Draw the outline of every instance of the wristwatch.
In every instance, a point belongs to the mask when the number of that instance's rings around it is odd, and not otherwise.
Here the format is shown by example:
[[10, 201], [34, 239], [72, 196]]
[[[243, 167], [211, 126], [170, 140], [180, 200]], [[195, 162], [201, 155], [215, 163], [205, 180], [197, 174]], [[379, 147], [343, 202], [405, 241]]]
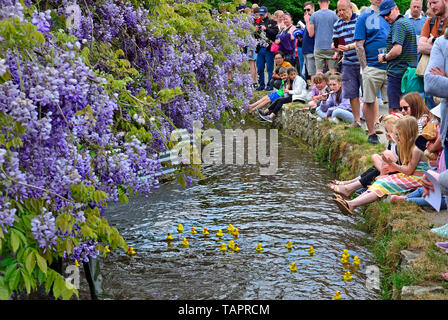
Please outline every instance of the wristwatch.
[[436, 39], [436, 37], [433, 37], [432, 40], [433, 45]]
[[383, 61], [387, 62], [385, 61], [387, 61], [386, 58], [386, 54], [383, 54], [382, 57]]

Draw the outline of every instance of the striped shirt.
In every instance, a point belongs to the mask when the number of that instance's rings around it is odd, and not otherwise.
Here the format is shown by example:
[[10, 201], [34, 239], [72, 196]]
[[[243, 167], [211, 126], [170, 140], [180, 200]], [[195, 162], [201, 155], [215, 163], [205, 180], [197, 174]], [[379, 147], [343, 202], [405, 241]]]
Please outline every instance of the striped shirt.
[[387, 66], [387, 75], [396, 78], [402, 78], [408, 67], [417, 67], [417, 47], [416, 34], [414, 28], [409, 20], [400, 14], [392, 24], [386, 40], [386, 44], [387, 52], [390, 52], [394, 44], [398, 44], [402, 46], [402, 51], [400, 55], [394, 59], [388, 61]]
[[[335, 22], [333, 29], [333, 39], [340, 38], [344, 38], [345, 45], [350, 45], [348, 44], [354, 43], [354, 36], [356, 24], [358, 17], [357, 13], [353, 13], [349, 21], [347, 22], [342, 18]], [[343, 64], [358, 64], [359, 66], [359, 61], [355, 49], [354, 49], [343, 52], [344, 56]]]

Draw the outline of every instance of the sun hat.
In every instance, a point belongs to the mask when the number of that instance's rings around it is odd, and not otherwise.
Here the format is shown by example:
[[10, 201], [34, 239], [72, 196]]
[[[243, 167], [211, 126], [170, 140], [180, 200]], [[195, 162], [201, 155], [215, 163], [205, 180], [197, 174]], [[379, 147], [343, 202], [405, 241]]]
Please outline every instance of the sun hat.
[[439, 118], [441, 118], [441, 115], [440, 104], [435, 107], [431, 109], [430, 108], [430, 112], [434, 115]]

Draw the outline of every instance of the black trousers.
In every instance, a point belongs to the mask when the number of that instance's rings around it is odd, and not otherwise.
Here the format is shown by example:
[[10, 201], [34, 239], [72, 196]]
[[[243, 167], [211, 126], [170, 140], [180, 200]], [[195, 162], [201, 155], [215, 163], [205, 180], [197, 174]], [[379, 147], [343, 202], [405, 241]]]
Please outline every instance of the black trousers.
[[273, 112], [276, 116], [278, 113], [281, 109], [283, 105], [283, 104], [292, 102], [292, 95], [287, 96], [289, 97], [284, 97], [276, 99], [269, 107], [268, 110], [269, 110], [269, 114]]

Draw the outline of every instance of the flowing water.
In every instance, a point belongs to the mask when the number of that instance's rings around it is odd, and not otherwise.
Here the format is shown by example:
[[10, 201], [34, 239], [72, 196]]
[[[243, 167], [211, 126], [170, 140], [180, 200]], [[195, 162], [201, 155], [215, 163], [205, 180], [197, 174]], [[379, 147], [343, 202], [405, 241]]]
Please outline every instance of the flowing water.
[[[261, 176], [257, 165], [209, 165], [202, 169], [205, 179], [193, 182], [191, 186], [184, 188], [175, 181], [164, 183], [148, 197], [133, 198], [128, 205], [110, 204], [106, 212], [110, 224], [117, 227], [130, 246], [134, 247], [136, 255], [130, 258], [121, 251], [113, 253], [102, 262], [103, 287], [117, 299], [331, 299], [336, 290], [341, 290], [343, 299], [379, 299], [379, 292], [366, 288], [366, 266], [375, 264], [372, 256], [365, 247], [366, 234], [355, 227], [360, 217], [343, 216], [331, 200], [332, 192], [325, 186], [332, 177], [328, 169], [317, 162], [314, 155], [296, 141], [280, 135], [278, 149], [278, 172], [272, 176]], [[352, 259], [356, 254], [363, 262], [358, 270], [344, 267], [339, 260], [343, 249], [348, 249]], [[237, 242], [241, 248], [240, 252], [219, 251], [222, 241], [228, 244], [231, 239]], [[225, 232], [230, 223], [241, 231], [238, 239]], [[180, 248], [180, 243], [185, 236], [190, 240], [190, 248]], [[347, 270], [352, 270], [353, 280], [346, 282], [342, 278]], [[298, 269], [296, 273], [289, 272], [288, 267], [292, 262], [296, 262]], [[169, 231], [175, 239], [170, 247], [165, 239]], [[288, 251], [284, 246], [289, 239], [294, 243], [294, 250]], [[184, 225], [184, 233], [179, 235], [175, 229], [180, 222]], [[224, 237], [220, 242], [215, 234], [218, 229], [223, 229]], [[259, 254], [255, 249], [258, 242], [262, 243], [265, 252]], [[211, 231], [206, 239], [200, 232], [205, 226]], [[307, 252], [311, 244], [316, 252], [312, 256]], [[194, 236], [189, 232], [193, 225], [198, 231]]]

